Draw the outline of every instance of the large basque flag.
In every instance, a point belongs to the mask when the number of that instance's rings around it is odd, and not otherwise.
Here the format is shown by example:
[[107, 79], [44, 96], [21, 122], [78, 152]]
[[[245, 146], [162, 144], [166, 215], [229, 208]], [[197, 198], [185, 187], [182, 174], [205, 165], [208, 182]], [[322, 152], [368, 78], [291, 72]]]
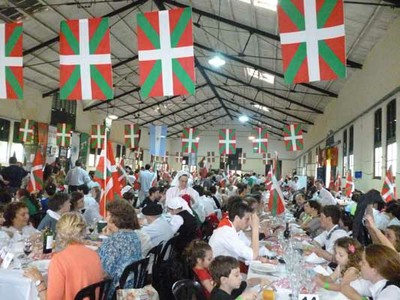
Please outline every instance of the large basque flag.
[[287, 151], [296, 151], [303, 150], [303, 132], [300, 124], [289, 124], [283, 128], [283, 137]]
[[198, 149], [199, 141], [199, 130], [195, 128], [185, 128], [183, 129], [182, 138], [182, 153], [197, 153]]
[[124, 134], [125, 142], [125, 146], [128, 148], [132, 149], [136, 149], [139, 145], [140, 138], [141, 132], [138, 124], [127, 124], [124, 126], [125, 130]]
[[395, 183], [395, 181], [393, 177], [392, 167], [390, 166], [388, 170], [387, 169], [386, 177], [385, 177], [382, 189], [382, 197], [386, 203], [397, 199]]
[[254, 129], [253, 130], [252, 132], [255, 137], [253, 141], [253, 153], [267, 153], [268, 149], [268, 132], [266, 128], [262, 128], [258, 127]]
[[70, 100], [104, 100], [113, 98], [113, 87], [109, 27], [108, 22], [108, 18], [96, 18], [92, 19], [85, 19], [61, 21], [60, 40], [60, 98]]
[[278, 0], [278, 15], [284, 74], [285, 80], [289, 84], [294, 83], [327, 80], [346, 77], [346, 63], [343, 0]]
[[165, 156], [166, 148], [167, 126], [159, 126], [151, 125], [149, 126], [150, 132], [150, 154], [154, 156]]
[[227, 154], [236, 154], [236, 129], [220, 129], [219, 132], [219, 151], [220, 155]]
[[137, 15], [137, 25], [138, 54], [141, 88], [141, 94], [144, 97], [161, 96], [167, 96], [189, 94], [194, 94], [195, 90], [195, 82], [194, 59], [192, 24], [192, 13], [191, 8], [181, 8], [171, 10], [152, 12]]
[[23, 30], [22, 23], [11, 23], [7, 24], [0, 24], [0, 99], [23, 99], [23, 63], [22, 44], [23, 36], [22, 34]]

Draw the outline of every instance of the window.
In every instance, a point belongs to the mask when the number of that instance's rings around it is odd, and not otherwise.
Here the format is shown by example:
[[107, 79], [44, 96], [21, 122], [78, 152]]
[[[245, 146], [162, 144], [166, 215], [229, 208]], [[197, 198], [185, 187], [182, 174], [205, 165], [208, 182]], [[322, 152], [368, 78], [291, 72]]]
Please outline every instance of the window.
[[347, 130], [344, 130], [343, 135], [343, 167], [342, 176], [345, 177], [346, 177], [346, 175], [348, 164], [347, 147]]
[[375, 111], [374, 118], [374, 178], [376, 178], [380, 179], [382, 175], [382, 121], [382, 109], [377, 109], [379, 110]]
[[354, 127], [352, 124], [349, 129], [349, 168], [351, 172], [352, 175], [354, 175]]
[[16, 157], [18, 161], [23, 162], [24, 160], [24, 151], [23, 146], [20, 142], [18, 136], [20, 123], [12, 120], [4, 119], [0, 118], [0, 153], [3, 155], [0, 155], [0, 164], [8, 164], [9, 157], [14, 156]]
[[53, 98], [50, 125], [56, 126], [59, 123], [63, 123], [70, 124], [72, 130], [75, 130], [76, 119], [77, 101], [60, 100], [59, 97], [59, 93], [55, 93]]
[[89, 158], [88, 166], [92, 167], [96, 167], [98, 163], [100, 157], [101, 151], [103, 149], [95, 149], [90, 147]]
[[272, 75], [268, 73], [259, 71], [249, 67], [246, 67], [246, 73], [251, 77], [249, 78], [253, 78], [253, 77], [271, 84], [274, 84], [274, 75]]
[[388, 169], [391, 165], [393, 174], [395, 176], [397, 168], [396, 169], [397, 161], [397, 154], [396, 131], [396, 101], [394, 98], [387, 106], [387, 114], [386, 119], [387, 121], [386, 126], [387, 130], [386, 145], [387, 143], [386, 150], [386, 169]]

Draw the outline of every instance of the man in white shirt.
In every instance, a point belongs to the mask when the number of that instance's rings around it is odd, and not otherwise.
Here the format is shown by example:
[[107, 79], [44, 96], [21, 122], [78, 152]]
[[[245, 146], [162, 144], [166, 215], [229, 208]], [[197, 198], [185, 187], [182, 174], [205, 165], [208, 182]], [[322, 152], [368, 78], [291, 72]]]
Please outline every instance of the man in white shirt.
[[82, 162], [78, 159], [75, 163], [75, 167], [69, 170], [66, 177], [65, 182], [65, 184], [67, 184], [69, 188], [69, 192], [77, 191], [78, 187], [87, 184], [91, 181], [91, 179], [87, 171], [82, 168]]
[[143, 208], [142, 213], [145, 217], [147, 221], [148, 225], [143, 226], [142, 230], [150, 236], [151, 242], [153, 246], [157, 246], [161, 242], [165, 242], [172, 238], [174, 234], [169, 224], [165, 219], [161, 217], [163, 210], [161, 206], [162, 205], [154, 204], [152, 205], [148, 205]]
[[336, 199], [333, 196], [328, 190], [324, 188], [324, 184], [322, 180], [318, 179], [315, 182], [315, 186], [317, 190], [315, 197], [315, 199], [313, 198], [315, 200], [319, 201], [322, 206], [329, 205], [336, 205], [337, 203]]
[[323, 232], [314, 239], [314, 245], [318, 246], [312, 249], [314, 253], [328, 261], [334, 261], [334, 245], [337, 239], [348, 236], [347, 232], [339, 227], [340, 214], [340, 210], [337, 206], [333, 205], [328, 205], [323, 207], [320, 216], [321, 228], [326, 230]]
[[[220, 227], [215, 229], [209, 241], [209, 243], [213, 251], [214, 257], [221, 255], [230, 256], [247, 260], [257, 259], [259, 255], [259, 219], [257, 215], [252, 213], [251, 208], [245, 203], [239, 201], [232, 204], [229, 209], [229, 219], [221, 221]], [[239, 231], [247, 228], [250, 224], [252, 231], [251, 246], [248, 246], [239, 236]]]
[[153, 180], [155, 179], [155, 173], [151, 172], [150, 169], [151, 168], [150, 164], [146, 164], [145, 166], [145, 170], [144, 171], [140, 171], [138, 181], [140, 183], [139, 200], [141, 204], [145, 198], [149, 195], [149, 189], [151, 188]]

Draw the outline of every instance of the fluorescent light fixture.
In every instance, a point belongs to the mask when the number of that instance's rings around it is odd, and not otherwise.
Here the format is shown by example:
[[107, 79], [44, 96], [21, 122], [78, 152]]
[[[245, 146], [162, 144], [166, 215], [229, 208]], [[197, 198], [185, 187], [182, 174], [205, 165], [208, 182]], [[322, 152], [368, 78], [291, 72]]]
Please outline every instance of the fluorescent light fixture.
[[213, 58], [208, 61], [211, 66], [218, 68], [222, 66], [226, 63], [224, 59], [222, 59], [220, 55], [216, 54]]
[[257, 104], [255, 104], [254, 107], [262, 110], [266, 112], [270, 112], [270, 111], [268, 107]]
[[253, 0], [253, 2], [254, 6], [264, 8], [269, 10], [276, 11], [277, 9], [277, 4], [278, 0]]
[[274, 78], [275, 76], [265, 72], [261, 72], [252, 68], [248, 67], [246, 67], [246, 72], [248, 76], [253, 77], [271, 84], [274, 84]]
[[196, 137], [196, 140], [199, 141], [200, 139], [200, 137]]
[[247, 138], [250, 140], [254, 140], [256, 138], [252, 135], [251, 135]]
[[249, 119], [249, 117], [245, 115], [242, 115], [239, 117], [239, 121], [242, 123], [244, 123], [248, 121]]
[[117, 120], [118, 118], [119, 117], [113, 114], [110, 115], [108, 115], [108, 118], [112, 120]]

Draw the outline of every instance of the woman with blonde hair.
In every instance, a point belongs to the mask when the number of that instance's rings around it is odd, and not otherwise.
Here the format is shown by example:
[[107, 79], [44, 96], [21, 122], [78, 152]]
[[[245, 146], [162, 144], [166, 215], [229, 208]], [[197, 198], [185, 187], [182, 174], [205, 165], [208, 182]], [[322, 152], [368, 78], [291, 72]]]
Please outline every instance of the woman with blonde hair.
[[73, 300], [78, 292], [85, 287], [100, 281], [104, 279], [104, 274], [99, 255], [94, 251], [86, 247], [83, 242], [86, 232], [86, 224], [83, 218], [79, 213], [74, 212], [64, 213], [57, 223], [57, 247], [63, 249], [53, 255], [49, 266], [47, 286], [42, 275], [36, 268], [31, 268], [25, 271], [25, 276], [31, 278], [34, 282], [37, 288], [40, 299], [62, 300]]

